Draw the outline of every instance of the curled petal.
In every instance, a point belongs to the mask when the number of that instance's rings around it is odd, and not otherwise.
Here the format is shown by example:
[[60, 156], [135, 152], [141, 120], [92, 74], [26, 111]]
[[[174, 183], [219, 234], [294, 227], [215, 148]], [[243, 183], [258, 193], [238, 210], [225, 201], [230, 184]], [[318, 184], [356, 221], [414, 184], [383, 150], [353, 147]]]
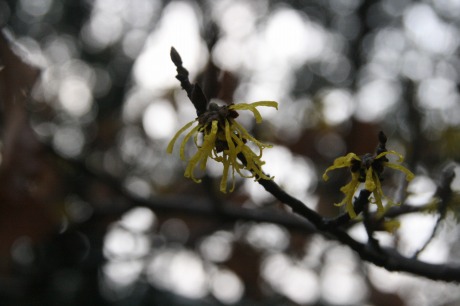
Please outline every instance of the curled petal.
[[184, 173], [184, 176], [188, 178], [191, 178], [194, 182], [199, 183], [201, 182], [201, 180], [194, 177], [193, 171], [196, 165], [203, 157], [203, 155], [201, 151], [198, 151], [189, 161], [187, 165], [186, 169]]
[[232, 133], [230, 129], [230, 124], [228, 120], [225, 120], [225, 139], [230, 152], [233, 152], [234, 155], [237, 155], [238, 153], [236, 149], [234, 141], [232, 139]]
[[194, 120], [188, 123], [179, 130], [174, 136], [169, 143], [167, 147], [167, 153], [171, 154], [173, 150], [174, 145], [177, 139], [180, 135], [181, 134], [191, 126], [196, 120]]
[[274, 101], [256, 101], [258, 102], [247, 103], [243, 103], [233, 104], [229, 106], [230, 109], [237, 110], [246, 110], [260, 106], [274, 107], [274, 108], [278, 109], [278, 103]]
[[329, 171], [340, 168], [349, 167], [352, 165], [352, 160], [356, 160], [360, 161], [361, 159], [354, 153], [349, 153], [345, 156], [340, 157], [336, 159], [335, 158], [333, 165], [327, 168], [322, 177], [324, 181], [326, 181], [330, 178], [327, 174]]
[[231, 124], [233, 125], [235, 130], [237, 131], [239, 139], [242, 141], [245, 140], [243, 139], [248, 140], [252, 142], [259, 147], [260, 152], [259, 156], [261, 157], [263, 149], [272, 147], [271, 145], [265, 144], [259, 141], [249, 134], [247, 130], [237, 122], [235, 120], [231, 120]]
[[197, 164], [200, 164], [200, 169], [204, 170], [205, 169], [208, 157], [212, 158], [212, 155], [215, 144], [216, 136], [217, 138], [218, 124], [217, 120], [212, 122], [211, 130], [207, 133], [205, 129], [205, 134], [202, 146], [198, 150], [192, 158], [190, 159], [185, 171], [184, 176], [192, 179], [196, 182], [201, 182], [201, 180], [195, 178], [193, 173], [193, 169], [195, 168]]
[[242, 153], [243, 149], [246, 145], [245, 144], [239, 135], [237, 135], [231, 131], [231, 126], [230, 122], [226, 119], [225, 126], [225, 136], [229, 149], [224, 151], [224, 154], [229, 156], [228, 157], [229, 162], [232, 166], [232, 172], [237, 171], [242, 177], [249, 178], [255, 176], [252, 174], [248, 176], [241, 171], [245, 167], [238, 162], [238, 155]]
[[220, 188], [221, 192], [226, 193], [228, 176], [229, 169], [231, 169], [231, 179], [232, 185], [229, 191], [233, 192], [235, 188], [235, 165], [232, 161], [229, 155], [224, 154], [223, 159], [222, 157], [222, 162], [224, 166], [223, 175], [221, 182]]
[[402, 172], [406, 175], [406, 179], [407, 181], [411, 181], [415, 176], [410, 170], [401, 165], [389, 162], [387, 162], [383, 165], [386, 167], [392, 168], [393, 169], [398, 170]]
[[[259, 142], [249, 135], [245, 129], [230, 118], [229, 120], [225, 120], [224, 133], [222, 139], [226, 141], [228, 149], [223, 151], [222, 156], [218, 160], [224, 164], [223, 176], [221, 181], [220, 190], [225, 193], [227, 190], [227, 177], [231, 168], [232, 176], [232, 186], [230, 191], [233, 191], [235, 184], [235, 179], [234, 177], [235, 171], [244, 178], [269, 179], [273, 179], [262, 172], [261, 168], [264, 163], [260, 158], [261, 154], [258, 157], [246, 144], [246, 140], [250, 140], [256, 143], [259, 147], [261, 152], [266, 145]], [[239, 158], [243, 157], [244, 165], [239, 159]]]
[[262, 165], [266, 163], [259, 159], [261, 158], [252, 152], [252, 151], [249, 147], [245, 146], [244, 145], [242, 152], [243, 153], [246, 160], [246, 168], [251, 171], [252, 175], [256, 180], [263, 179], [270, 180], [274, 177], [270, 177], [263, 173], [262, 169]]
[[384, 209], [382, 199], [384, 196], [380, 181], [377, 174], [374, 171], [373, 174], [373, 180], [375, 185], [375, 189], [373, 190], [373, 194], [375, 201], [376, 206], [377, 204], [377, 210], [379, 214], [383, 214], [384, 213]]
[[389, 150], [381, 153], [376, 156], [375, 159], [376, 160], [380, 158], [389, 154], [396, 155], [398, 157], [398, 161], [396, 162], [403, 162], [404, 158], [401, 154], [393, 150]]
[[274, 101], [256, 101], [258, 102], [253, 102], [249, 104], [253, 106], [255, 107], [262, 106], [270, 107], [273, 107], [278, 110], [278, 103]]
[[217, 136], [218, 128], [218, 121], [214, 120], [216, 121], [212, 121], [211, 131], [207, 132], [205, 130], [205, 134], [202, 147], [200, 148], [202, 149], [210, 152], [214, 149]]
[[237, 156], [240, 151], [240, 145], [235, 146], [235, 143], [231, 137], [235, 134], [231, 130], [229, 121], [225, 119], [225, 126], [224, 131], [226, 144], [227, 142], [228, 149], [223, 151], [223, 156], [220, 161], [222, 162], [224, 167], [220, 187], [221, 192], [226, 193], [227, 187], [228, 174], [230, 167], [232, 170], [232, 186], [230, 192], [234, 191], [235, 181], [234, 172], [237, 165]]
[[339, 206], [346, 205], [346, 210], [350, 217], [350, 218], [354, 218], [357, 216], [353, 206], [353, 197], [358, 188], [360, 183], [359, 180], [359, 173], [352, 173], [352, 180], [346, 185], [341, 188], [341, 192], [345, 194], [345, 198], [339, 203], [338, 203], [334, 205]]
[[[244, 144], [240, 146], [240, 149], [236, 155], [234, 153], [230, 152], [225, 152], [229, 155], [233, 169], [234, 170], [242, 177], [247, 178], [252, 178], [256, 175], [255, 174], [251, 172], [252, 163], [251, 165], [252, 157], [251, 159], [249, 154], [248, 156], [249, 150], [253, 154], [251, 150], [246, 146]], [[239, 161], [239, 156], [243, 156], [246, 163], [244, 164]]]
[[[376, 188], [375, 177], [372, 167], [370, 167], [366, 172], [365, 189], [371, 192], [373, 192], [375, 189]], [[377, 179], [378, 181], [378, 178]]]
[[[201, 128], [200, 127], [199, 125], [195, 127], [188, 133], [187, 133], [182, 142], [180, 148], [180, 157], [183, 161], [185, 158], [185, 146], [189, 138], [194, 135], [196, 136], [197, 135], [197, 131]], [[195, 136], [195, 143], [197, 143], [196, 138]]]
[[262, 118], [259, 112], [256, 108], [256, 107], [260, 106], [273, 107], [277, 109], [278, 109], [278, 103], [273, 101], [257, 101], [259, 102], [247, 103], [242, 103], [234, 104], [229, 106], [229, 109], [236, 110], [248, 110], [252, 112], [253, 112], [255, 118], [257, 123], [258, 123], [262, 122]]
[[[230, 163], [228, 159], [228, 156], [224, 156], [223, 160], [222, 158], [223, 168], [223, 172], [220, 184], [220, 190], [222, 193], [226, 193], [227, 189], [227, 185], [228, 173], [230, 165]], [[234, 185], [234, 181], [233, 179], [233, 183]]]

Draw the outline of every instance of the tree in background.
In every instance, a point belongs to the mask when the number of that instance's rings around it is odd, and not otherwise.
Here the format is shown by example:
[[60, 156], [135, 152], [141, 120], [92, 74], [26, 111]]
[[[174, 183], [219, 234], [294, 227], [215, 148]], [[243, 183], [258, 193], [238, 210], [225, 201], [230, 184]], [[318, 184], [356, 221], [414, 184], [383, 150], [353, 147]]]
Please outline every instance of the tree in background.
[[[454, 305], [458, 300], [458, 178], [459, 127], [458, 80], [458, 18], [454, 1], [420, 3], [408, 1], [143, 1], [23, 1], [0, 1], [3, 29], [0, 48], [1, 116], [0, 212], [1, 305], [324, 305]], [[179, 128], [197, 117], [197, 127], [169, 147], [167, 155], [168, 143]], [[270, 108], [272, 102], [250, 105], [252, 101], [278, 101], [278, 111]], [[201, 181], [199, 185], [184, 177], [183, 172]], [[243, 108], [252, 111], [257, 120], [244, 115]], [[170, 55], [171, 45], [178, 50]]]

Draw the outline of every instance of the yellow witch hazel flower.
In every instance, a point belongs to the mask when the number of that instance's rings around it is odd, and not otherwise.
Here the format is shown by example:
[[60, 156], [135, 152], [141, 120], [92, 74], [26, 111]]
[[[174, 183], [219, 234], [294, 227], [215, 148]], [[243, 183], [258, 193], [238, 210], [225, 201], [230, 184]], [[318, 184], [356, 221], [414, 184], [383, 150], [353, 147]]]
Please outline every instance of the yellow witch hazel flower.
[[[267, 179], [273, 179], [263, 173], [261, 168], [264, 163], [261, 159], [263, 149], [271, 147], [271, 145], [261, 143], [248, 133], [248, 131], [235, 120], [239, 115], [237, 110], [248, 110], [253, 113], [257, 124], [262, 121], [261, 115], [257, 109], [258, 106], [273, 107], [277, 109], [279, 103], [272, 101], [260, 101], [252, 103], [243, 103], [220, 106], [214, 103], [210, 103], [208, 109], [202, 113], [194, 120], [188, 123], [177, 132], [170, 142], [167, 148], [168, 154], [173, 152], [174, 145], [179, 136], [197, 123], [185, 136], [180, 145], [180, 158], [185, 161], [185, 147], [188, 140], [192, 137], [198, 150], [188, 161], [184, 176], [192, 179], [198, 183], [202, 181], [194, 176], [194, 170], [197, 165], [201, 170], [205, 170], [208, 158], [212, 159], [223, 164], [223, 175], [220, 184], [220, 190], [226, 194], [227, 188], [227, 178], [230, 171], [232, 178], [232, 185], [230, 192], [234, 190], [235, 182], [235, 171], [244, 178]], [[254, 153], [247, 145], [248, 140], [259, 148], [259, 154]]]
[[[395, 151], [387, 151], [385, 146], [387, 138], [381, 131], [379, 137], [380, 143], [375, 154], [366, 154], [360, 157], [354, 153], [349, 153], [345, 156], [340, 157], [335, 160], [332, 166], [326, 169], [323, 178], [326, 182], [329, 178], [327, 173], [332, 170], [346, 167], [350, 168], [352, 178], [350, 182], [341, 188], [341, 192], [345, 194], [345, 198], [339, 203], [334, 205], [341, 206], [346, 205], [346, 210], [351, 218], [356, 218], [356, 213], [353, 206], [353, 197], [362, 182], [364, 184], [364, 188], [372, 194], [373, 198], [372, 203], [376, 204], [378, 213], [384, 213], [384, 208], [382, 199], [387, 197], [384, 196], [381, 184], [381, 176], [383, 171], [386, 167], [398, 170], [404, 173], [408, 182], [414, 178], [414, 174], [399, 163], [403, 162], [403, 156]], [[390, 154], [398, 156], [398, 163], [394, 163], [390, 162], [386, 156]], [[393, 203], [390, 199], [388, 203]]]

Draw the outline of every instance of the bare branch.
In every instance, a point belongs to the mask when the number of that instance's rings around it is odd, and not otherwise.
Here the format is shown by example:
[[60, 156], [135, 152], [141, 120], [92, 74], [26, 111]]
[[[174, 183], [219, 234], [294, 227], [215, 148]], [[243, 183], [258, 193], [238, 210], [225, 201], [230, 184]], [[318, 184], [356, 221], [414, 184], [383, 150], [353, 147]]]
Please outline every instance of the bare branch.
[[[325, 236], [332, 237], [356, 251], [361, 258], [378, 266], [385, 268], [390, 271], [396, 271], [407, 272], [426, 277], [435, 280], [440, 280], [458, 282], [460, 281], [460, 266], [450, 266], [446, 264], [430, 264], [419, 260], [415, 258], [408, 258], [403, 256], [395, 249], [385, 248], [381, 248], [376, 240], [372, 237], [373, 231], [370, 216], [365, 217], [367, 224], [365, 224], [369, 239], [369, 244], [364, 244], [352, 238], [340, 224], [345, 224], [348, 218], [341, 216], [331, 220], [325, 218], [310, 208], [304, 203], [287, 193], [272, 180], [255, 175], [257, 182], [264, 187], [266, 191], [270, 193], [277, 199], [291, 208], [293, 212], [306, 219], [320, 232]], [[368, 199], [370, 195], [369, 191], [365, 192], [361, 192], [355, 203], [359, 204], [358, 208], [367, 213]], [[384, 133], [380, 131], [379, 136], [379, 144], [377, 148], [377, 154], [387, 151], [386, 146], [387, 139]], [[172, 48], [172, 58], [175, 63], [179, 64], [178, 71], [183, 68], [179, 56], [176, 51]], [[245, 156], [241, 153], [237, 156], [243, 164], [247, 164]], [[192, 101], [198, 113], [199, 109], [193, 100]], [[386, 161], [383, 157], [381, 160]]]

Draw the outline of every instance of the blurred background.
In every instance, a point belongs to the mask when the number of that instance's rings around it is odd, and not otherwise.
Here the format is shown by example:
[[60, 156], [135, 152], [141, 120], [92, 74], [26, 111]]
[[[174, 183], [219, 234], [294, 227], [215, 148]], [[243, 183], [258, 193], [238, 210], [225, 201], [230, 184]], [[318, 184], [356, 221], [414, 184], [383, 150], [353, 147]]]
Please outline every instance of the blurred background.
[[[391, 273], [361, 261], [353, 251], [318, 234], [306, 223], [290, 215], [287, 209], [251, 179], [238, 179], [234, 193], [226, 195], [219, 193], [220, 165], [210, 163], [200, 185], [182, 176], [186, 165], [177, 154], [168, 155], [165, 150], [170, 139], [179, 128], [196, 117], [196, 112], [175, 77], [176, 72], [168, 54], [172, 45], [179, 51], [192, 81], [201, 85], [209, 99], [223, 103], [276, 100], [280, 110], [259, 108], [265, 121], [256, 126], [253, 119], [242, 111], [238, 120], [260, 139], [275, 146], [264, 151], [265, 169], [281, 187], [325, 216], [335, 216], [342, 211], [333, 205], [341, 200], [340, 188], [349, 180], [347, 171], [335, 171], [327, 183], [321, 180], [322, 173], [340, 154], [374, 152], [380, 129], [389, 137], [388, 148], [406, 155], [405, 165], [418, 175], [404, 193], [404, 179], [393, 171], [385, 172], [385, 194], [410, 205], [425, 205], [432, 200], [442, 170], [449, 165], [460, 175], [460, 120], [459, 85], [460, 1], [360, 0], [261, 0], [171, 1], [149, 0], [31, 0], [0, 1], [0, 22], [15, 51], [30, 67], [4, 61], [0, 63], [20, 82], [33, 81], [33, 66], [41, 71], [31, 97], [23, 104], [1, 101], [0, 234], [0, 305], [452, 305], [460, 305], [459, 285], [436, 282], [403, 273]], [[432, 263], [460, 263], [460, 251], [457, 202], [419, 258]], [[404, 254], [411, 257], [429, 238], [438, 217], [421, 213], [401, 217], [402, 226], [394, 236], [378, 234], [383, 244], [396, 246]], [[365, 241], [365, 231], [359, 225], [349, 229], [354, 238]], [[453, 180], [451, 188], [460, 191], [460, 179]], [[21, 92], [22, 87], [8, 84], [4, 87]]]

